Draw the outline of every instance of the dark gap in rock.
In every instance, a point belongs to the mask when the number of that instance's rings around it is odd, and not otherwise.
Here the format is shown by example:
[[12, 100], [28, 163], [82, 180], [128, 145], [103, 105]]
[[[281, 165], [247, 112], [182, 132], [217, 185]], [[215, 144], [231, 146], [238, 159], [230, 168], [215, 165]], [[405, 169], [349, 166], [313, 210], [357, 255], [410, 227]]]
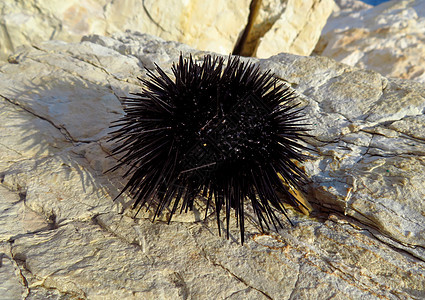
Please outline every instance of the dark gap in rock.
[[[286, 8], [287, 3], [281, 8], [275, 10], [279, 10], [278, 11], [268, 15], [265, 19], [260, 22], [258, 20], [258, 15], [262, 6], [262, 0], [252, 0], [250, 7], [250, 12], [247, 24], [244, 30], [240, 35], [234, 47], [232, 54], [241, 56], [252, 57], [256, 56], [256, 52], [259, 45], [262, 37], [271, 29], [277, 20], [281, 17], [284, 12]], [[263, 10], [268, 11], [272, 9], [266, 5], [263, 8]]]
[[252, 0], [250, 6], [250, 12], [248, 18], [248, 22], [244, 30], [235, 45], [232, 53], [233, 55], [248, 56], [252, 56], [255, 52], [257, 48], [258, 44], [258, 39], [254, 49], [247, 47], [250, 34], [253, 28], [255, 20], [257, 16], [261, 6], [262, 0]]
[[26, 200], [26, 191], [21, 190], [20, 192], [19, 190], [19, 195], [20, 201], [21, 201], [25, 202]]

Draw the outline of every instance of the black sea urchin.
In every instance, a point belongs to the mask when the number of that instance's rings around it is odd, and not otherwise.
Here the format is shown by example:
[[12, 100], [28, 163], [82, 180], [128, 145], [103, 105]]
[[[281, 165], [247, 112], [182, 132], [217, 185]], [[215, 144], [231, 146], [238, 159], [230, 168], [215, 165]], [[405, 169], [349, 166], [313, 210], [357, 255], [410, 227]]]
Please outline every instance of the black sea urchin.
[[229, 235], [230, 207], [235, 210], [236, 219], [239, 223], [242, 244], [244, 240], [244, 201], [249, 199], [263, 230], [263, 222], [269, 229], [269, 223], [282, 225], [274, 212], [273, 207], [287, 216], [282, 201], [278, 196], [279, 192], [286, 194], [288, 200], [297, 207], [304, 206], [289, 190], [293, 187], [299, 189], [306, 181], [306, 175], [293, 161], [302, 161], [306, 157], [299, 151], [306, 148], [300, 143], [307, 134], [306, 124], [300, 124], [303, 116], [293, 93], [286, 85], [271, 75], [269, 71], [262, 74], [254, 64], [241, 62], [238, 57], [230, 57], [225, 66], [223, 58], [206, 55], [200, 65], [191, 58], [185, 60], [181, 55], [179, 62], [171, 67], [175, 79], [170, 78], [160, 67], [156, 66], [157, 75], [148, 70], [148, 79], [140, 79], [144, 85], [143, 91], [123, 99], [125, 115], [111, 127], [118, 127], [111, 139], [119, 143], [111, 152], [122, 156], [114, 170], [126, 164], [129, 168], [123, 177], [130, 177], [122, 192], [129, 191], [135, 199], [134, 206], [157, 203], [154, 218], [160, 215], [165, 207], [171, 210], [170, 219], [180, 205], [182, 210], [192, 209], [195, 197], [202, 196], [207, 203], [207, 209], [214, 200], [219, 232], [220, 228], [219, 215], [224, 205], [227, 227], [227, 239]]

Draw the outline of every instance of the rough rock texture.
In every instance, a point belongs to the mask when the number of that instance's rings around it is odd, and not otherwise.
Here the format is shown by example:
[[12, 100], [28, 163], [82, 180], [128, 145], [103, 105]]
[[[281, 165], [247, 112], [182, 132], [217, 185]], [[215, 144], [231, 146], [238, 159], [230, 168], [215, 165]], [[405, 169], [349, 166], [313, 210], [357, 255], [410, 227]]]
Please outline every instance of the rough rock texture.
[[[0, 59], [5, 59], [21, 45], [28, 45], [48, 40], [59, 40], [78, 43], [83, 35], [92, 34], [109, 35], [115, 32], [134, 30], [155, 35], [168, 40], [180, 41], [198, 49], [227, 54], [231, 53], [240, 35], [247, 24], [251, 0], [177, 0], [173, 1], [165, 0], [88, 0], [83, 2], [76, 0], [67, 1], [55, 0], [40, 0], [36, 1], [20, 0], [6, 0], [0, 2]], [[260, 37], [264, 36], [258, 53], [262, 57], [268, 56], [284, 51], [307, 56], [313, 50], [328, 16], [331, 12], [334, 4], [333, 0], [310, 0], [306, 1], [288, 0], [264, 0], [255, 29], [249, 39], [253, 40], [256, 48]]]
[[37, 1], [17, 0], [8, 0], [0, 2], [0, 40], [1, 58], [5, 58], [19, 46], [49, 40], [60, 40], [72, 42], [80, 41], [82, 35], [93, 34], [108, 35], [115, 32], [130, 29], [152, 34], [166, 39], [180, 41], [198, 48], [227, 54], [231, 52], [239, 34], [245, 26], [249, 12], [250, 0], [221, 0], [209, 1], [187, 0], [146, 0], [142, 1], [128, 0], [90, 0], [82, 2], [77, 0], [66, 1], [56, 0], [41, 0]]
[[[334, 0], [290, 0], [284, 1], [268, 0], [264, 9], [264, 13], [260, 15], [258, 22], [257, 29], [262, 35], [255, 55], [260, 58], [267, 58], [278, 53], [283, 52], [291, 53], [301, 55], [310, 55], [320, 37], [320, 33], [332, 11], [335, 5]], [[281, 2], [279, 6], [277, 2]]]
[[337, 16], [341, 16], [343, 14], [348, 14], [357, 11], [371, 8], [374, 6], [365, 3], [360, 0], [335, 0], [335, 4], [334, 10], [331, 16], [333, 18]]
[[[321, 31], [335, 6], [334, 0], [307, 0], [303, 1], [293, 0], [257, 0], [257, 10], [251, 24], [247, 24], [248, 31], [246, 37], [242, 35], [245, 40], [245, 42], [240, 53], [245, 56], [256, 56], [262, 58], [266, 58], [281, 52], [285, 52], [302, 55], [309, 55], [313, 50], [320, 36]], [[251, 5], [251, 13], [255, 10], [255, 6]]]
[[152, 68], [154, 61], [167, 71], [180, 53], [198, 58], [205, 54], [187, 46], [146, 35], [126, 33], [112, 37], [88, 36], [79, 44], [48, 42], [19, 51], [0, 67], [0, 183], [0, 291], [10, 299], [328, 299], [423, 299], [425, 295], [425, 131], [424, 123], [425, 88], [417, 82], [384, 78], [377, 73], [354, 68], [323, 57], [305, 57], [283, 54], [264, 60], [255, 60], [263, 70], [269, 69], [298, 91], [316, 137], [310, 141], [318, 152], [304, 166], [312, 181], [308, 199], [317, 205], [316, 216], [307, 217], [289, 209], [289, 215], [295, 226], [287, 224], [277, 232], [261, 233], [247, 204], [246, 243], [241, 247], [237, 225], [231, 221], [231, 240], [218, 236], [213, 213], [204, 221], [200, 218], [201, 200], [193, 212], [181, 215], [168, 225], [162, 221], [150, 222], [150, 211], [133, 218], [128, 196], [112, 201], [124, 183], [119, 173], [103, 173], [117, 162], [113, 157], [106, 158], [112, 146], [106, 142], [109, 122], [123, 115], [119, 97], [141, 89], [137, 76], [147, 76], [144, 67]]
[[425, 83], [425, 2], [421, 0], [394, 0], [369, 9], [357, 11], [350, 14], [337, 14], [329, 19], [323, 30], [322, 35], [314, 53], [332, 58], [352, 66], [374, 70], [385, 76], [414, 80]]

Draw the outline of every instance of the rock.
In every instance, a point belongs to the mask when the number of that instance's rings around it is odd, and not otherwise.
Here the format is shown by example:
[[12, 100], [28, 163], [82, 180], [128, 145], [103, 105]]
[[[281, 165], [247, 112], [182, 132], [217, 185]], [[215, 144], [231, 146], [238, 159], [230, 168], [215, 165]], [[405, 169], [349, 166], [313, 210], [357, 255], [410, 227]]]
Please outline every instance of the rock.
[[314, 52], [320, 55], [327, 56], [352, 66], [374, 70], [385, 76], [414, 80], [420, 82], [425, 82], [425, 51], [423, 45], [425, 41], [425, 1], [398, 1], [394, 0], [372, 8], [358, 11], [348, 14], [337, 14], [329, 19], [323, 30], [322, 35]]
[[[291, 53], [301, 55], [310, 55], [319, 39], [321, 31], [325, 24], [335, 5], [333, 0], [306, 0], [302, 1], [292, 0], [287, 0], [285, 9], [278, 15], [277, 20], [270, 25], [268, 23], [277, 17], [273, 17], [263, 18], [261, 26], [270, 27], [261, 38], [260, 43], [256, 52], [256, 56], [262, 58], [267, 58], [278, 53], [283, 52]], [[280, 10], [274, 5], [268, 5], [265, 11], [273, 16]], [[264, 29], [259, 28], [258, 30], [264, 31]]]
[[124, 0], [110, 1], [105, 7], [105, 17], [108, 24], [107, 32], [110, 33], [129, 29], [151, 34], [169, 40], [180, 41], [198, 49], [212, 51], [225, 54], [231, 53], [239, 33], [244, 29], [248, 17], [249, 11], [250, 0], [227, 0], [207, 1], [185, 0], [174, 1], [160, 0], [143, 1]]
[[336, 4], [333, 12], [331, 16], [333, 18], [337, 17], [335, 16], [340, 16], [344, 14], [346, 15], [347, 14], [366, 9], [372, 8], [374, 6], [365, 3], [360, 0], [335, 0], [335, 4]]
[[9, 243], [5, 242], [0, 242], [0, 281], [1, 295], [2, 299], [24, 299], [30, 293], [26, 286], [25, 280], [21, 273], [20, 269], [16, 262], [13, 258], [11, 252], [11, 247]]
[[320, 33], [333, 9], [335, 5], [333, 0], [327, 0], [323, 1], [317, 0], [300, 1], [292, 0], [265, 0], [263, 1], [252, 1], [258, 5], [253, 7], [251, 3], [251, 12], [256, 11], [251, 24], [249, 21], [244, 33], [241, 38], [244, 39], [244, 45], [237, 45], [240, 47], [239, 54], [246, 56], [256, 56], [262, 58], [266, 58], [281, 52], [285, 52], [302, 55], [309, 55], [313, 50], [320, 36]]
[[150, 222], [151, 211], [134, 216], [130, 198], [124, 195], [113, 201], [125, 182], [121, 177], [122, 172], [105, 172], [117, 163], [115, 157], [107, 157], [112, 146], [107, 140], [109, 123], [123, 115], [119, 97], [142, 89], [137, 77], [146, 78], [146, 70], [156, 63], [168, 72], [180, 53], [200, 59], [206, 53], [175, 42], [170, 42], [148, 35], [128, 32], [110, 37], [92, 35], [75, 44], [51, 41], [18, 51], [0, 69], [0, 142], [1, 150], [0, 179], [1, 214], [0, 221], [0, 288], [10, 298], [42, 299], [57, 298], [193, 299], [208, 298], [263, 299], [310, 299], [351, 297], [358, 299], [425, 298], [425, 212], [425, 133], [424, 129], [425, 89], [422, 84], [406, 80], [386, 78], [375, 72], [351, 67], [324, 57], [306, 57], [282, 54], [266, 59], [251, 59], [264, 71], [270, 69], [279, 78], [289, 83], [297, 92], [313, 130], [310, 142], [317, 152], [302, 165], [312, 180], [307, 197], [316, 208], [316, 215], [305, 216], [288, 207], [288, 213], [295, 226], [283, 221], [284, 228], [261, 233], [250, 205], [246, 205], [246, 242], [240, 246], [238, 227], [232, 219], [230, 223], [231, 239], [218, 236], [213, 212], [204, 222], [198, 211], [206, 205], [201, 200], [196, 203], [195, 211], [180, 215], [168, 225], [162, 220]]
[[[251, 0], [231, 0], [209, 1], [183, 0], [174, 1], [160, 0], [146, 0], [142, 1], [126, 0], [95, 0], [85, 1], [83, 5], [78, 0], [64, 1], [39, 0], [35, 2], [6, 0], [0, 3], [0, 22], [2, 30], [0, 30], [0, 59], [5, 59], [21, 45], [30, 45], [49, 40], [60, 40], [70, 42], [79, 42], [82, 36], [90, 34], [109, 35], [127, 30], [134, 30], [155, 35], [165, 39], [182, 42], [198, 49], [225, 54], [232, 52], [238, 39], [247, 25]], [[333, 7], [333, 0], [312, 0], [299, 2], [294, 0], [266, 0], [262, 5], [253, 30], [248, 38], [250, 50], [245, 55], [253, 55], [261, 37], [262, 39], [258, 52], [259, 57], [266, 57], [284, 51], [305, 55], [310, 54]]]
[[2, 30], [0, 30], [0, 58], [4, 59], [22, 45], [29, 45], [43, 41], [56, 39], [73, 42], [78, 42], [83, 34], [93, 33], [105, 33], [107, 28], [104, 16], [104, 9], [105, 1], [98, 1], [94, 0], [86, 1], [82, 5], [81, 1], [55, 1], [43, 0], [34, 2], [22, 0], [15, 1], [9, 0], [5, 0], [0, 3], [0, 12], [1, 10], [0, 22]]
[[77, 0], [67, 1], [58, 1], [42, 0], [35, 2], [5, 0], [0, 5], [2, 30], [0, 30], [0, 58], [4, 59], [21, 45], [29, 45], [48, 40], [61, 40], [71, 42], [78, 42], [83, 35], [92, 34], [110, 35], [115, 32], [130, 29], [152, 34], [166, 39], [180, 41], [201, 49], [227, 54], [231, 52], [239, 34], [244, 28], [249, 12], [249, 0], [191, 1], [186, 0], [170, 1], [164, 0], [146, 1], [121, 0], [117, 1], [107, 0], [93, 0], [82, 2]]

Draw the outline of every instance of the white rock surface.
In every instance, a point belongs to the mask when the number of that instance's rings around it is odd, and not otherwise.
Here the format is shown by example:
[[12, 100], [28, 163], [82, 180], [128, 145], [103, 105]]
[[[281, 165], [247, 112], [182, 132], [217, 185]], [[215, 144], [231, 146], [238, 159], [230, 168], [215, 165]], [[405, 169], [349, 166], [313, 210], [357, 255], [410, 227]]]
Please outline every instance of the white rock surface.
[[[280, 52], [284, 52], [302, 55], [310, 55], [314, 48], [320, 36], [321, 30], [325, 25], [327, 19], [335, 7], [335, 0], [262, 0], [260, 4], [255, 19], [252, 24], [252, 27], [246, 26], [250, 29], [244, 45], [240, 54], [246, 56], [255, 56], [261, 58], [267, 58]], [[251, 11], [255, 9], [251, 6]]]
[[5, 58], [21, 45], [29, 45], [48, 40], [59, 40], [71, 42], [78, 42], [83, 35], [92, 34], [110, 35], [115, 32], [130, 29], [148, 33], [168, 39], [187, 43], [198, 48], [227, 54], [231, 52], [239, 33], [243, 30], [248, 17], [250, 0], [220, 0], [208, 1], [186, 0], [146, 0], [142, 1], [128, 0], [93, 0], [83, 1], [73, 0], [69, 1], [51, 0], [28, 1], [24, 0], [5, 0], [0, 3], [0, 22], [1, 26], [0, 35], [0, 58]]
[[[188, 44], [198, 49], [226, 54], [231, 53], [238, 39], [248, 22], [251, 0], [209, 0], [205, 1], [191, 0], [145, 0], [141, 1], [129, 0], [94, 0], [80, 1], [40, 0], [36, 1], [20, 0], [5, 0], [0, 3], [0, 59], [5, 59], [21, 45], [32, 45], [48, 40], [59, 40], [78, 43], [83, 35], [94, 34], [106, 35], [127, 30], [133, 30]], [[250, 39], [254, 39], [257, 46], [259, 37], [264, 37], [258, 50], [259, 57], [267, 57], [284, 51], [307, 56], [313, 50], [321, 31], [334, 5], [333, 0], [266, 0], [263, 4], [259, 14], [255, 31]]]
[[323, 30], [322, 35], [314, 53], [332, 58], [352, 66], [374, 70], [385, 76], [414, 80], [425, 83], [425, 2], [421, 0], [393, 0], [369, 9], [357, 11], [347, 14], [337, 14], [330, 18]]
[[339, 16], [343, 14], [348, 14], [353, 12], [371, 8], [374, 7], [360, 0], [335, 0], [335, 4], [334, 11], [331, 17]]
[[[320, 37], [320, 33], [332, 11], [334, 7], [334, 0], [286, 0], [286, 8], [261, 39], [255, 55], [260, 58], [267, 58], [278, 53], [283, 52], [291, 53], [301, 55], [310, 55]], [[274, 6], [270, 6], [272, 10], [275, 10]]]
[[374, 72], [353, 68], [323, 57], [305, 57], [283, 54], [264, 60], [255, 60], [263, 71], [268, 69], [297, 90], [313, 128], [311, 143], [318, 153], [303, 165], [312, 180], [308, 198], [316, 207], [316, 215], [307, 217], [289, 209], [289, 215], [295, 226], [286, 225], [277, 232], [261, 233], [248, 204], [246, 226], [246, 243], [241, 247], [237, 225], [231, 221], [231, 240], [217, 236], [214, 213], [202, 222], [196, 212], [181, 215], [168, 225], [161, 220], [151, 223], [148, 212], [133, 219], [128, 196], [113, 202], [123, 183], [120, 172], [104, 173], [117, 162], [114, 157], [107, 157], [112, 145], [106, 142], [109, 123], [122, 115], [119, 97], [141, 89], [137, 76], [146, 77], [145, 67], [152, 68], [154, 61], [168, 72], [180, 53], [200, 58], [204, 53], [175, 42], [167, 42], [155, 37], [127, 32], [113, 37], [88, 36], [79, 44], [48, 42], [16, 52], [0, 69], [0, 142], [1, 150], [0, 181], [0, 289], [7, 297], [15, 299], [212, 299], [325, 299], [332, 298], [377, 299], [421, 299], [425, 297], [425, 203], [425, 131], [423, 113], [425, 109], [425, 86], [411, 81], [388, 79]]
[[5, 242], [0, 242], [0, 289], [1, 293], [0, 297], [3, 299], [23, 299], [30, 293], [26, 287], [25, 281], [20, 269], [16, 262], [13, 258], [11, 252], [11, 247], [9, 243]]

